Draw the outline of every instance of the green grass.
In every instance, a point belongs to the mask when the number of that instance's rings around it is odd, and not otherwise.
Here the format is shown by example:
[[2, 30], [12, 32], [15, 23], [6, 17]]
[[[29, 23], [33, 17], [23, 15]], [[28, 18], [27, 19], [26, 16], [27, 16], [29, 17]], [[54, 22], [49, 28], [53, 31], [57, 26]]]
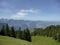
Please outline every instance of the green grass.
[[12, 37], [0, 36], [0, 45], [31, 45], [31, 43], [23, 40], [12, 38]]
[[32, 44], [29, 42], [19, 39], [12, 38], [12, 37], [0, 36], [0, 45], [60, 45], [60, 42], [57, 41], [50, 37], [37, 36], [32, 36]]
[[60, 45], [60, 42], [58, 42], [52, 38], [51, 37], [47, 37], [39, 36], [33, 36], [32, 39], [32, 45]]

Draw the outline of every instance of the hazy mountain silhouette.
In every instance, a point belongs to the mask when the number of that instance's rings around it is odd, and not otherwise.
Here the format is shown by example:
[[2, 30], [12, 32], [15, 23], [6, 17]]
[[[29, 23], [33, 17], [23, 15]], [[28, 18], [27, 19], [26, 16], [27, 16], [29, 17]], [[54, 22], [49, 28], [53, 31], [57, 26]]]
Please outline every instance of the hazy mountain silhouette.
[[5, 23], [7, 23], [10, 27], [13, 26], [17, 29], [20, 27], [23, 29], [27, 28], [31, 29], [35, 28], [39, 28], [42, 27], [40, 28], [44, 27], [43, 28], [48, 26], [51, 25], [60, 25], [60, 22], [58, 21], [35, 21], [23, 20], [17, 20], [9, 19], [11, 20], [5, 19], [0, 19], [0, 23], [1, 25], [0, 26], [4, 24]]

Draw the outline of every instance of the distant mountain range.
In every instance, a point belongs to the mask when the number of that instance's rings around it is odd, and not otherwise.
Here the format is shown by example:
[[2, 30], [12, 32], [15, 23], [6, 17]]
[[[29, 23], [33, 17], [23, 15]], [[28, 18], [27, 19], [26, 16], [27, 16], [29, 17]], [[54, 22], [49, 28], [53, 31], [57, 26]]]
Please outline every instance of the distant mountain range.
[[23, 20], [17, 20], [9, 19], [11, 20], [5, 19], [0, 19], [0, 26], [7, 23], [10, 27], [13, 26], [17, 29], [20, 27], [23, 29], [27, 28], [31, 29], [36, 28], [44, 28], [50, 25], [60, 25], [60, 22], [58, 21], [35, 21]]

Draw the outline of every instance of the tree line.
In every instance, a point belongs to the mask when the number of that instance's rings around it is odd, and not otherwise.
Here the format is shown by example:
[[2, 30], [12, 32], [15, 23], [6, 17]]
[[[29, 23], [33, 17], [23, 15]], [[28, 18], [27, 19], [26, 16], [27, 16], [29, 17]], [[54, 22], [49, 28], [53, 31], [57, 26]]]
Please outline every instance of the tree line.
[[21, 30], [21, 26], [18, 30], [15, 30], [13, 26], [11, 27], [10, 28], [8, 24], [5, 25], [4, 24], [0, 30], [0, 35], [12, 37], [24, 40], [31, 42], [31, 35], [29, 29], [27, 28], [23, 30]]
[[54, 39], [60, 42], [60, 25], [53, 25], [49, 26], [43, 29], [44, 28], [35, 28], [33, 32], [32, 33], [33, 36], [42, 36], [53, 37], [53, 39]]

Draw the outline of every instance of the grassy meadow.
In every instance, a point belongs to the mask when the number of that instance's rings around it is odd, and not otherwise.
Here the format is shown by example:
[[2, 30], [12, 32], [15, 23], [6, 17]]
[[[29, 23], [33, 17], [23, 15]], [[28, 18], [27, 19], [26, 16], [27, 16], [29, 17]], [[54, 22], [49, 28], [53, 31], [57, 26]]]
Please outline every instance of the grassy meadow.
[[50, 37], [38, 36], [32, 36], [32, 42], [31, 43], [23, 40], [12, 38], [12, 37], [0, 36], [0, 45], [60, 45], [60, 42], [57, 41]]
[[10, 37], [0, 36], [0, 45], [31, 45], [31, 43], [23, 40], [17, 39]]
[[32, 39], [32, 45], [60, 45], [60, 42], [58, 42], [52, 38], [51, 37], [47, 37], [39, 36], [33, 36]]

